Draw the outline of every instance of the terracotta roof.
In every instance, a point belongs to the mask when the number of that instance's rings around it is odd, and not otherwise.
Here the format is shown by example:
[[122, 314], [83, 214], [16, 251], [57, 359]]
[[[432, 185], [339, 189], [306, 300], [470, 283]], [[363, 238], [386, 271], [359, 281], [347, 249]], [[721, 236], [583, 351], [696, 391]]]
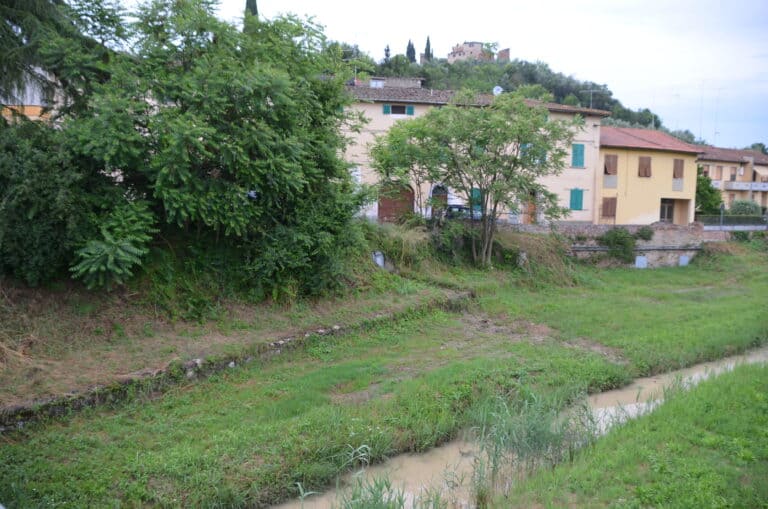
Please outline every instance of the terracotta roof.
[[757, 151], [744, 149], [731, 149], [708, 146], [704, 146], [698, 160], [720, 162], [734, 162], [739, 163], [746, 162], [747, 158], [752, 157], [755, 164], [768, 165], [768, 156]]
[[[456, 93], [452, 90], [435, 90], [423, 88], [375, 88], [348, 86], [347, 89], [353, 97], [361, 101], [380, 102], [395, 102], [440, 105], [448, 104]], [[593, 116], [608, 117], [611, 113], [603, 110], [577, 107], [553, 103], [543, 103], [533, 100], [525, 101], [530, 105], [543, 104], [550, 112], [569, 113]], [[491, 104], [494, 95], [489, 94], [477, 94], [475, 104], [480, 106]]]
[[702, 148], [684, 142], [666, 133], [660, 131], [645, 129], [602, 126], [600, 132], [600, 145], [605, 147], [630, 148], [664, 151], [679, 152], [697, 154], [701, 152]]

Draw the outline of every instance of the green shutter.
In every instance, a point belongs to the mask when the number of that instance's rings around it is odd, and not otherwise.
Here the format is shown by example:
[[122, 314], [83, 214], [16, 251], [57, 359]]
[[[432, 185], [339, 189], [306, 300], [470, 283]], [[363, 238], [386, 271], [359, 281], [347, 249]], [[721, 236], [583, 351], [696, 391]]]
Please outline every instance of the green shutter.
[[584, 144], [572, 144], [572, 161], [571, 166], [574, 167], [582, 168], [585, 166], [584, 161]]
[[386, 115], [392, 114], [391, 113], [391, 105], [389, 104], [383, 104], [383, 114]]
[[575, 211], [579, 210], [583, 210], [583, 189], [571, 189], [570, 194], [570, 209]]
[[482, 194], [480, 189], [476, 188], [472, 188], [471, 191], [470, 204], [472, 211], [472, 218], [479, 218], [479, 216], [482, 212]]
[[412, 116], [414, 115], [414, 106], [412, 105], [407, 105], [406, 108], [406, 114]]

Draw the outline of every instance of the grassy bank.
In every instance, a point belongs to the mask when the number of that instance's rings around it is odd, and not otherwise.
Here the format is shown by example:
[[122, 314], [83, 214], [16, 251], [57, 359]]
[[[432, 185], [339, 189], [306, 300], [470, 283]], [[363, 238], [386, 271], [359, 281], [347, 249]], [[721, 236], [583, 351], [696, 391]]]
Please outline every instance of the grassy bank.
[[765, 507], [768, 491], [768, 366], [741, 366], [734, 371], [703, 383], [688, 392], [674, 392], [668, 395], [667, 402], [654, 412], [614, 430], [583, 453], [572, 463], [559, 466], [553, 472], [543, 472], [519, 485], [508, 498], [495, 500], [496, 507]]
[[[496, 397], [518, 402], [522, 389], [565, 403], [585, 391], [597, 391], [621, 385], [632, 375], [725, 355], [757, 343], [765, 335], [767, 323], [760, 318], [767, 283], [768, 261], [764, 253], [738, 247], [735, 254], [705, 256], [692, 267], [643, 271], [578, 267], [569, 270], [569, 285], [539, 284], [528, 276], [511, 277], [508, 273], [473, 271], [462, 273], [436, 266], [423, 277], [454, 279], [459, 286], [481, 288], [478, 304], [463, 313], [431, 311], [387, 324], [369, 332], [310, 338], [304, 348], [178, 387], [152, 400], [137, 400], [120, 408], [91, 410], [66, 421], [41, 424], [1, 438], [0, 501], [13, 507], [58, 504], [75, 508], [83, 505], [258, 506], [297, 495], [297, 481], [306, 490], [318, 490], [361, 460], [356, 452], [366, 445], [366, 455], [374, 462], [399, 452], [424, 450], [450, 438], [474, 423], [478, 405]], [[387, 278], [408, 285], [430, 289], [429, 283]]]
[[41, 425], [8, 439], [2, 448], [0, 499], [14, 507], [57, 502], [66, 506], [109, 505], [119, 500], [128, 505], [149, 504], [223, 506], [261, 505], [295, 495], [295, 482], [301, 482], [305, 489], [319, 489], [355, 462], [354, 451], [365, 444], [373, 462], [401, 451], [422, 451], [450, 438], [469, 424], [472, 405], [493, 394], [514, 398], [521, 383], [567, 399], [586, 391], [615, 386], [626, 381], [624, 370], [590, 352], [565, 348], [546, 338], [532, 337], [522, 330], [513, 338], [508, 330], [475, 328], [473, 319], [437, 312], [384, 328], [372, 334], [339, 338], [318, 338], [305, 350], [286, 358], [213, 377], [205, 382], [178, 388], [155, 401], [138, 403], [113, 411], [90, 411], [67, 422]]

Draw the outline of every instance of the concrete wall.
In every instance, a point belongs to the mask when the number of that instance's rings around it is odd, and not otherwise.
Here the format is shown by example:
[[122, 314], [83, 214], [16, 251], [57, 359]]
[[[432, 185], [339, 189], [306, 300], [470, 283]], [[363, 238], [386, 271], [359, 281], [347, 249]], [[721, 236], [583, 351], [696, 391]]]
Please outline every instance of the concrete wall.
[[[691, 154], [635, 149], [624, 149], [608, 147], [600, 147], [600, 160], [604, 165], [605, 155], [612, 154], [618, 156], [617, 185], [615, 189], [603, 187], [602, 170], [600, 173], [601, 197], [617, 197], [616, 218], [604, 218], [599, 210], [599, 223], [622, 225], [633, 224], [648, 225], [660, 220], [660, 205], [663, 198], [676, 200], [674, 222], [679, 225], [684, 225], [694, 221], [696, 177], [697, 172], [695, 155]], [[674, 159], [682, 159], [684, 163], [684, 174], [682, 190], [673, 191], [673, 169]], [[651, 177], [638, 177], [639, 158], [643, 156], [651, 157]]]

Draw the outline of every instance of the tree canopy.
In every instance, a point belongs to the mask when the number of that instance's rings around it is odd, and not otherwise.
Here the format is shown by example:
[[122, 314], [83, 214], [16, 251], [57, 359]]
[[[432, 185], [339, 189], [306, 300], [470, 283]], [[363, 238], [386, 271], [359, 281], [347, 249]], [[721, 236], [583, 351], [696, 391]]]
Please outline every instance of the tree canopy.
[[[330, 48], [318, 26], [290, 17], [265, 22], [248, 15], [244, 32], [216, 18], [209, 0], [156, 0], [140, 8], [129, 31], [134, 48], [101, 62], [104, 78], [92, 82], [80, 108], [60, 112], [58, 131], [48, 128], [57, 143], [37, 148], [65, 152], [63, 159], [77, 171], [65, 189], [93, 206], [86, 207], [83, 222], [63, 245], [67, 251], [47, 265], [55, 272], [65, 264], [73, 265], [75, 274], [97, 285], [109, 279], [87, 277], [104, 271], [117, 282], [139, 261], [158, 229], [164, 234], [230, 246], [240, 253], [242, 277], [265, 293], [321, 291], [337, 282], [345, 248], [356, 241], [350, 223], [358, 207], [346, 164], [339, 155], [345, 142], [340, 127], [346, 120], [344, 82], [353, 75], [341, 51]], [[0, 182], [10, 184], [1, 188], [0, 204], [19, 193], [25, 182], [12, 180], [27, 153], [11, 146], [0, 155]], [[102, 187], [80, 188], [78, 182], [96, 179]], [[50, 273], [26, 278], [31, 284], [52, 277]], [[75, 59], [71, 46], [61, 48], [64, 59]], [[61, 166], [56, 163], [39, 168], [53, 174]], [[9, 132], [21, 128], [16, 123], [1, 126]], [[40, 246], [49, 233], [41, 231]], [[47, 210], [31, 205], [42, 214]], [[16, 273], [10, 266], [2, 271]]]

